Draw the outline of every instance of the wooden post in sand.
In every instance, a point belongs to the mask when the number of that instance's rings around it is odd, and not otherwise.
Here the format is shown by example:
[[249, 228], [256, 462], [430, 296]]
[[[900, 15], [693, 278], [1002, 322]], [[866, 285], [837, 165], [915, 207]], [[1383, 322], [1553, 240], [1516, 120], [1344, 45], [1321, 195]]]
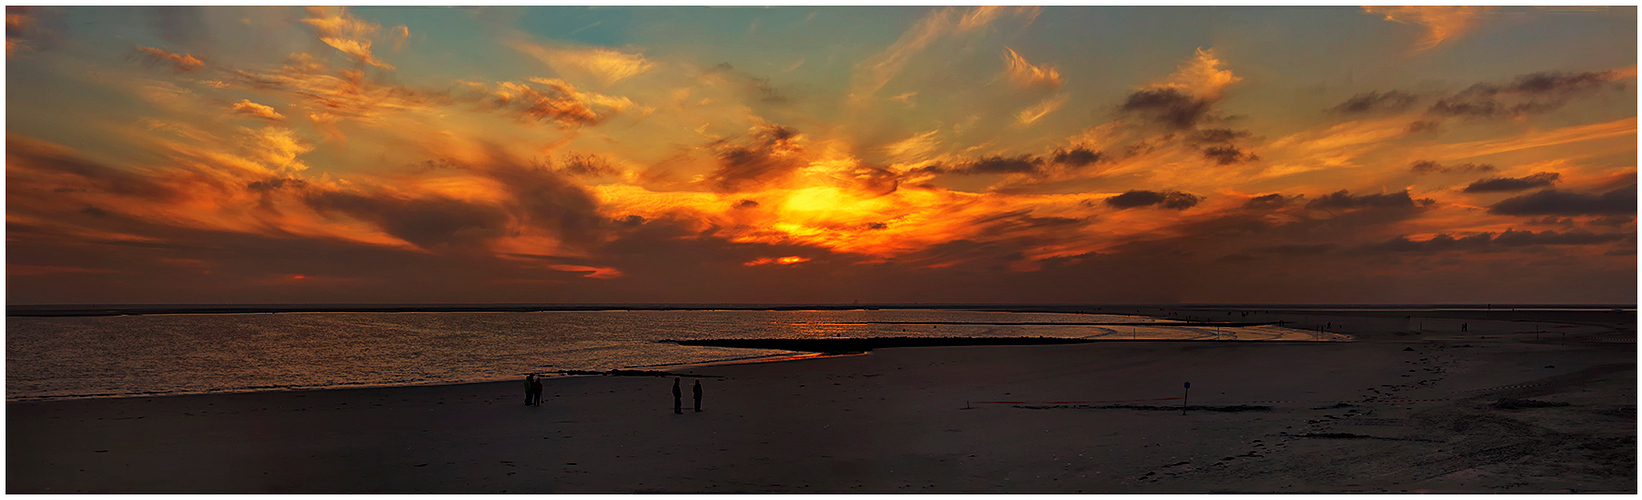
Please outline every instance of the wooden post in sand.
[[1182, 415], [1184, 416], [1186, 413], [1189, 400], [1189, 393], [1190, 383], [1185, 381], [1184, 386], [1185, 391], [1184, 392], [1182, 408]]

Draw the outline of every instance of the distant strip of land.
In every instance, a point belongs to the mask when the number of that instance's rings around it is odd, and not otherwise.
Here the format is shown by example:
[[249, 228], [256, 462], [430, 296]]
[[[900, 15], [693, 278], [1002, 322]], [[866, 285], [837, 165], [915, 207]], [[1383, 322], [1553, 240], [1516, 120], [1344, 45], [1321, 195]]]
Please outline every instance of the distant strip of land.
[[[680, 345], [693, 346], [768, 349], [826, 353], [832, 354], [868, 352], [876, 348], [978, 346], [1079, 344], [1093, 342], [1122, 342], [1130, 339], [1095, 339], [1043, 337], [885, 337], [881, 338], [819, 338], [799, 339], [777, 338], [673, 340]], [[1146, 342], [1214, 342], [1210, 341], [1180, 339], [1150, 339]], [[1238, 340], [1223, 340], [1231, 342]]]
[[[8, 305], [6, 315], [12, 317], [51, 317], [177, 314], [235, 314], [345, 312], [484, 312], [725, 310], [746, 311], [785, 311], [818, 310], [826, 311], [898, 309], [963, 310], [994, 312], [1145, 315], [1166, 319], [1165, 310], [1181, 319], [1202, 320], [1201, 315], [1213, 313], [1274, 312], [1328, 312], [1357, 316], [1419, 315], [1440, 312], [1445, 317], [1468, 317], [1496, 319], [1516, 313], [1536, 314], [1547, 311], [1635, 314], [1636, 304], [1390, 304], [1368, 305], [1291, 305], [1277, 304], [1255, 305], [1221, 304], [1184, 305], [1043, 305], [1021, 304], [712, 304], [656, 303], [652, 304], [202, 304], [30, 305]], [[1234, 326], [1226, 323], [1213, 323], [1220, 326]]]
[[1133, 326], [1146, 325], [1240, 327], [1272, 325], [1281, 322], [1223, 322], [1201, 321], [1171, 321], [1163, 323], [1136, 322], [1132, 321], [1124, 322], [996, 322], [932, 321], [860, 321], [856, 322], [821, 322], [808, 324], [843, 325], [976, 325], [999, 326]]

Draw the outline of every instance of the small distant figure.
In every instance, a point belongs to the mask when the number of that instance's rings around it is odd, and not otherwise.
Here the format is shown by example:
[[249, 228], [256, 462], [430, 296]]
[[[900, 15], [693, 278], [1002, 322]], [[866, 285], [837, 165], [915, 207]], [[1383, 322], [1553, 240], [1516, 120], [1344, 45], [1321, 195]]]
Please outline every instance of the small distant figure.
[[544, 384], [539, 376], [532, 381], [531, 390], [531, 398], [534, 405], [539, 406], [542, 404], [542, 397], [544, 390]]
[[525, 388], [525, 396], [526, 398], [525, 405], [530, 407], [533, 403], [534, 389], [536, 383], [534, 374], [528, 374], [524, 382]]
[[701, 403], [703, 391], [700, 381], [696, 380], [692, 388], [694, 404], [694, 412], [701, 412]]
[[1468, 332], [1468, 323], [1462, 323], [1462, 326], [1461, 331], [1464, 332]]
[[680, 385], [680, 379], [676, 378], [675, 379], [672, 389], [672, 393], [674, 398], [674, 409], [676, 414], [682, 414], [682, 393]]

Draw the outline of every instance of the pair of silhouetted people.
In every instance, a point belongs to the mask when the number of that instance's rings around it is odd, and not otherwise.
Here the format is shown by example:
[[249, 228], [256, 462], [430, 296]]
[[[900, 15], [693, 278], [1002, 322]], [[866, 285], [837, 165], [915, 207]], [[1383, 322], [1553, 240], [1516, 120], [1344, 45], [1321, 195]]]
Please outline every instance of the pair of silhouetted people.
[[[682, 391], [680, 385], [680, 379], [676, 378], [675, 379], [672, 389], [674, 400], [674, 409], [676, 414], [682, 414]], [[699, 380], [696, 380], [692, 388], [694, 404], [694, 412], [701, 412], [701, 402], [703, 390]]]
[[525, 380], [526, 396], [525, 404], [529, 406], [541, 405], [541, 398], [544, 391], [544, 384], [537, 378], [535, 374], [528, 374]]

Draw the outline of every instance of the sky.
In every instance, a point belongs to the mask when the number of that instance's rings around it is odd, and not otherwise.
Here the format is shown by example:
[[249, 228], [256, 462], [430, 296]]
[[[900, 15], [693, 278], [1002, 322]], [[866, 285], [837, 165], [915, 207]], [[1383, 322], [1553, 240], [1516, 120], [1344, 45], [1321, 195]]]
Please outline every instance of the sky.
[[1635, 7], [965, 7], [8, 7], [6, 19], [6, 295], [8, 304], [343, 303], [1242, 303], [1325, 304], [1506, 303], [1636, 303], [1637, 20]]

